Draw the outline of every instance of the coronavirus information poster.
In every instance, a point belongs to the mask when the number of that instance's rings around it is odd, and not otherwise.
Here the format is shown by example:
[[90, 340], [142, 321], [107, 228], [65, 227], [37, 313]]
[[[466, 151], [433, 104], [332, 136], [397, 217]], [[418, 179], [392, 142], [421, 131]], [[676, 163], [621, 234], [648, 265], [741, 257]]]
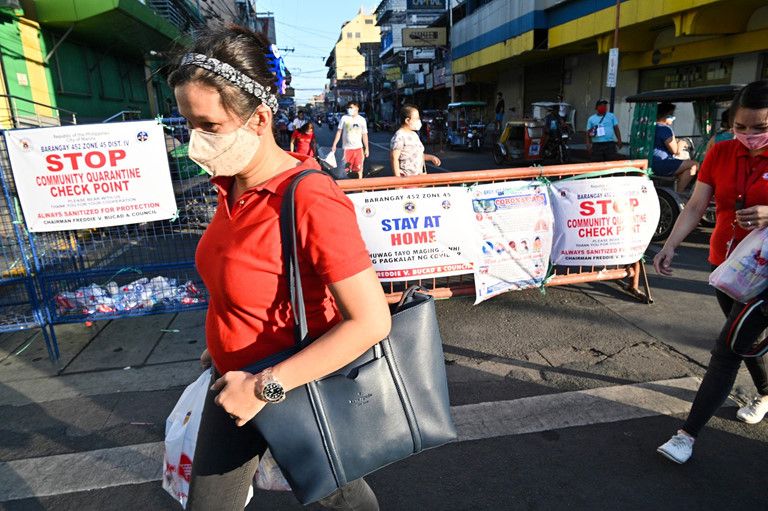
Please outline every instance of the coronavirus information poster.
[[507, 291], [542, 286], [548, 269], [553, 233], [553, 215], [547, 187], [538, 181], [516, 181], [512, 182], [502, 182], [473, 186], [470, 190], [475, 218], [475, 225], [482, 237], [474, 266], [474, 278], [476, 290], [476, 304]]
[[162, 125], [154, 121], [132, 122], [14, 130], [4, 132], [16, 187], [28, 230], [34, 232], [44, 232], [102, 227], [148, 222], [173, 218], [177, 210], [170, 174]]
[[360, 229], [380, 281], [405, 281], [472, 273], [473, 250], [477, 245], [477, 232], [472, 223], [473, 214], [467, 189], [456, 187], [438, 187], [434, 188], [396, 190], [354, 193], [348, 195], [354, 204]]

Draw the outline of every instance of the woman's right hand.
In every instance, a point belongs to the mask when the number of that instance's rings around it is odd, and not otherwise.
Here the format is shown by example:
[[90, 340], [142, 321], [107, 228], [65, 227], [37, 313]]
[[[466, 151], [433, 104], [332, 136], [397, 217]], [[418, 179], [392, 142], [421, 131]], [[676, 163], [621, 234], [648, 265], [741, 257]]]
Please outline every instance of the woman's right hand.
[[212, 359], [209, 352], [206, 348], [202, 353], [200, 357], [200, 362], [203, 369], [206, 369], [212, 366]]
[[674, 248], [665, 245], [658, 254], [654, 257], [653, 262], [654, 267], [657, 273], [668, 276], [672, 274], [671, 264], [675, 254]]

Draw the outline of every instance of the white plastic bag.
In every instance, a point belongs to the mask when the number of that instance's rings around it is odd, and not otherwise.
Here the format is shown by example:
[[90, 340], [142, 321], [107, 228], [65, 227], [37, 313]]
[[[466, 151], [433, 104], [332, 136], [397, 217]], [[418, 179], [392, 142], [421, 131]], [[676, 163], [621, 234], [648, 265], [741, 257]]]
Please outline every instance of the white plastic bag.
[[165, 438], [164, 473], [162, 487], [185, 508], [188, 496], [192, 468], [192, 464], [202, 412], [207, 392], [211, 383], [211, 370], [205, 370], [197, 380], [186, 388], [166, 421]]
[[745, 303], [754, 298], [768, 287], [768, 228], [751, 231], [736, 247], [725, 261], [712, 272], [709, 278], [709, 283], [738, 302]]
[[256, 487], [264, 490], [279, 491], [291, 491], [291, 487], [283, 475], [279, 467], [268, 449], [260, 459], [258, 469], [255, 478]]

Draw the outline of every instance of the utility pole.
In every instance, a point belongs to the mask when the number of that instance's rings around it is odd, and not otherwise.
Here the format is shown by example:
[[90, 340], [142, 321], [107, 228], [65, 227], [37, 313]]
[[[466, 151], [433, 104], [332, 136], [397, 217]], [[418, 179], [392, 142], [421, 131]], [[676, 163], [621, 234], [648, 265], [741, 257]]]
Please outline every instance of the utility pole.
[[[613, 46], [609, 55], [608, 85], [610, 88], [610, 100], [609, 108], [610, 112], [614, 112], [616, 90], [618, 69], [618, 44], [619, 36], [620, 14], [620, 10], [621, 0], [616, 0], [616, 13]], [[611, 74], [612, 62], [614, 69], [613, 82], [611, 82]]]
[[453, 23], [452, 6], [452, 0], [447, 0], [449, 12], [449, 38], [447, 42], [448, 44], [449, 51], [451, 54], [451, 89], [450, 91], [451, 103], [455, 102], [455, 80], [454, 65], [450, 37], [452, 34]]

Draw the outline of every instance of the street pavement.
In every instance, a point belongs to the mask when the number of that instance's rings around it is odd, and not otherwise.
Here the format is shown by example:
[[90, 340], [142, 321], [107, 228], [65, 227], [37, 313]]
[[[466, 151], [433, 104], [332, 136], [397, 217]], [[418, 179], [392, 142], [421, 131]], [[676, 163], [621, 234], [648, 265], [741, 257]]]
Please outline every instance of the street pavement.
[[[459, 441], [392, 465], [368, 477], [384, 510], [527, 510], [766, 509], [768, 502], [761, 477], [768, 451], [768, 424], [749, 426], [735, 420], [735, 406], [755, 391], [744, 371], [730, 400], [699, 438], [692, 461], [679, 467], [654, 452], [681, 424], [708, 360], [707, 353], [724, 320], [707, 284], [708, 266], [706, 259], [709, 229], [696, 230], [679, 250], [674, 277], [658, 276], [648, 267], [654, 304], [642, 304], [610, 282], [508, 293], [476, 306], [471, 298], [454, 298], [437, 303], [448, 374], [452, 410], [460, 435]], [[0, 335], [0, 510], [172, 510], [180, 507], [160, 488], [162, 445], [165, 419], [185, 386], [201, 374], [197, 358], [204, 346], [204, 312], [189, 312], [56, 327], [63, 358], [55, 367], [49, 362], [38, 331]], [[495, 168], [489, 153], [443, 152], [443, 167], [451, 170]], [[302, 508], [290, 494], [258, 491], [248, 510], [297, 510]], [[372, 162], [386, 162], [389, 134], [372, 133]], [[330, 131], [322, 127], [321, 145], [330, 145]], [[653, 244], [646, 255], [648, 261], [659, 248]]]

